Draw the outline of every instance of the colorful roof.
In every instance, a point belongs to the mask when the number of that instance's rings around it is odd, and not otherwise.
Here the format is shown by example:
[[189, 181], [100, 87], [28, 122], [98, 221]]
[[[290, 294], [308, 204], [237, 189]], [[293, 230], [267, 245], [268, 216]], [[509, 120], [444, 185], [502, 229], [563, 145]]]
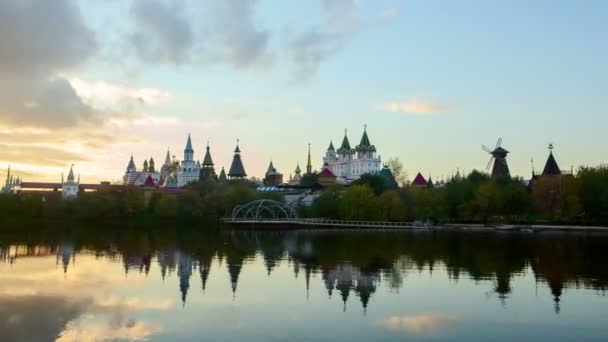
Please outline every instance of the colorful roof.
[[385, 183], [389, 188], [394, 189], [398, 188], [398, 183], [397, 183], [391, 170], [385, 165], [379, 172], [378, 174], [384, 179]]
[[428, 184], [426, 180], [419, 171], [412, 183], [412, 186], [427, 186]]
[[143, 185], [147, 187], [151, 187], [156, 186], [156, 185], [153, 179], [149, 174], [145, 181]]
[[325, 167], [324, 167], [318, 175], [320, 177], [336, 177], [336, 176], [329, 168]]
[[352, 149], [347, 136], [347, 132], [345, 130], [345, 134], [342, 143], [341, 148], [340, 146], [339, 151], [351, 151]]

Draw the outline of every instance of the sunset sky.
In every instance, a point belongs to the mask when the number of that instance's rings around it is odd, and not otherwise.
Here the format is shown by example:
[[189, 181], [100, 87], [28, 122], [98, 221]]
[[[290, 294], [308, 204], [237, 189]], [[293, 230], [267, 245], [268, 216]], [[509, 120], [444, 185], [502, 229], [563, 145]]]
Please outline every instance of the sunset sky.
[[554, 142], [556, 158], [562, 169], [605, 163], [608, 140], [608, 2], [551, 0], [473, 1], [324, 0], [316, 1], [233, 0], [74, 0], [4, 0], [0, 2], [0, 169], [2, 179], [8, 165], [25, 180], [58, 180], [72, 163], [84, 182], [115, 181], [121, 178], [132, 153], [139, 168], [144, 158], [153, 157], [160, 165], [168, 148], [181, 160], [188, 132], [192, 134], [196, 159], [203, 159], [204, 146], [209, 141], [216, 167], [229, 166], [236, 139], [240, 139], [246, 171], [251, 176], [261, 177], [270, 159], [287, 178], [298, 162], [305, 165], [307, 144], [311, 142], [314, 167], [320, 169], [322, 156], [331, 138], [338, 145], [346, 128], [352, 145], [357, 145], [365, 125], [383, 160], [399, 156], [411, 178], [419, 171], [438, 179], [460, 170], [484, 169], [489, 157], [479, 145], [492, 145], [502, 136], [512, 173], [529, 178], [531, 157], [539, 170], [547, 157], [547, 143]]

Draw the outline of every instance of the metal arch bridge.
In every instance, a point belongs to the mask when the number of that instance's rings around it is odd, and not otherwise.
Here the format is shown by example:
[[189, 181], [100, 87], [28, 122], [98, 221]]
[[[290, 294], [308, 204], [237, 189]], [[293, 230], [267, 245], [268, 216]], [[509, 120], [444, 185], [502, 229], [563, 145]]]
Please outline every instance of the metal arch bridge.
[[244, 205], [239, 205], [233, 208], [231, 220], [248, 220], [257, 221], [280, 220], [292, 220], [297, 218], [297, 215], [293, 207], [287, 205], [281, 202], [267, 199], [253, 201]]

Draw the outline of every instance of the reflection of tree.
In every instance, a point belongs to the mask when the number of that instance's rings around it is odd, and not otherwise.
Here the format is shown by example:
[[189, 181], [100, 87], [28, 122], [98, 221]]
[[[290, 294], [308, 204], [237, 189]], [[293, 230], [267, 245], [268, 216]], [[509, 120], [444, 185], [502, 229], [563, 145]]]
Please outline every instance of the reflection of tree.
[[[538, 282], [546, 284], [554, 298], [556, 311], [559, 311], [564, 290], [570, 287], [584, 287], [605, 291], [608, 284], [608, 256], [605, 252], [608, 236], [599, 234], [553, 234], [545, 233], [530, 235], [495, 232], [436, 231], [432, 232], [266, 232], [262, 233], [246, 232], [224, 233], [202, 228], [132, 227], [72, 227], [68, 229], [42, 226], [24, 230], [3, 230], [0, 234], [0, 262], [17, 262], [22, 257], [57, 255], [59, 261], [70, 263], [69, 272], [76, 267], [71, 264], [74, 256], [83, 250], [94, 251], [96, 256], [109, 258], [123, 263], [126, 270], [134, 269], [146, 273], [151, 268], [158, 267], [162, 278], [177, 272], [180, 292], [185, 302], [192, 272], [199, 268], [202, 291], [206, 286], [214, 259], [225, 261], [232, 290], [235, 294], [242, 269], [248, 265], [247, 261], [259, 255], [269, 273], [282, 262], [289, 260], [295, 276], [302, 273], [307, 291], [318, 273], [330, 299], [336, 292], [346, 308], [347, 300], [358, 297], [364, 310], [373, 300], [374, 293], [382, 280], [394, 292], [407, 285], [407, 272], [444, 270], [450, 279], [457, 281], [464, 276], [477, 281], [490, 280], [494, 282], [494, 290], [501, 302], [506, 303], [514, 290], [512, 278], [531, 269]], [[97, 233], [103, 229], [105, 234]]]

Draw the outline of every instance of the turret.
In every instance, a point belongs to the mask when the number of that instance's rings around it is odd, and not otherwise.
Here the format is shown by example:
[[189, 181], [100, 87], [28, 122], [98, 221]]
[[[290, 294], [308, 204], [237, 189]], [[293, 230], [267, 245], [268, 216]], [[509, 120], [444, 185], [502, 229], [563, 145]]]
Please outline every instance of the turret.
[[307, 161], [306, 172], [308, 175], [312, 174], [312, 170], [311, 153], [311, 146], [309, 142], [308, 147], [308, 152]]
[[131, 155], [130, 160], [127, 167], [126, 172], [127, 173], [133, 173], [137, 171], [136, 167], [134, 162], [133, 155]]
[[376, 150], [375, 146], [371, 144], [366, 129], [367, 125], [364, 126], [364, 131], [360, 142], [359, 145], [357, 145], [355, 149], [357, 153], [357, 158], [361, 159], [368, 158], [370, 159], [375, 157], [374, 156]]
[[237, 139], [237, 144], [234, 153], [233, 161], [232, 162], [228, 175], [231, 179], [243, 179], [247, 176], [242, 162], [240, 153], [241, 153], [238, 140]]
[[154, 173], [155, 171], [156, 173], [155, 167], [155, 163], [153, 158], [151, 156], [148, 166], [148, 172]]
[[189, 132], [185, 149], [184, 150], [184, 160], [187, 161], [193, 161], [193, 159], [194, 151], [192, 146], [191, 137], [191, 136]]
[[202, 181], [209, 179], [215, 179], [216, 175], [215, 173], [214, 166], [210, 152], [210, 148], [209, 143], [207, 143], [206, 150], [202, 165], [201, 166], [199, 179]]

